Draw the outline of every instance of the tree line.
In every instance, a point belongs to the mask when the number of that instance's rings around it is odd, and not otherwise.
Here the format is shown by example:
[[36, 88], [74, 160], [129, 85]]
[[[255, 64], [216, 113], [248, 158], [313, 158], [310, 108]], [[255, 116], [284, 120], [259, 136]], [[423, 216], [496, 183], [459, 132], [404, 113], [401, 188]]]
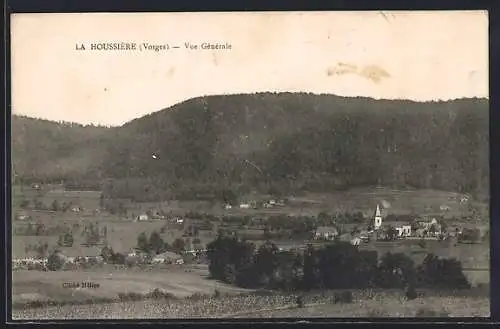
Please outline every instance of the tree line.
[[414, 289], [420, 287], [444, 289], [461, 289], [471, 287], [462, 270], [461, 263], [454, 259], [441, 259], [432, 254], [428, 254], [422, 263], [417, 265], [411, 258], [402, 253], [386, 253], [379, 259], [377, 251], [362, 250], [348, 243], [339, 241], [321, 248], [308, 245], [304, 252], [293, 251], [281, 251], [271, 242], [267, 242], [257, 248], [251, 243], [232, 237], [219, 237], [207, 246], [210, 274], [212, 278], [247, 288], [262, 288], [292, 291], [301, 291], [317, 289], [342, 289], [389, 288]]

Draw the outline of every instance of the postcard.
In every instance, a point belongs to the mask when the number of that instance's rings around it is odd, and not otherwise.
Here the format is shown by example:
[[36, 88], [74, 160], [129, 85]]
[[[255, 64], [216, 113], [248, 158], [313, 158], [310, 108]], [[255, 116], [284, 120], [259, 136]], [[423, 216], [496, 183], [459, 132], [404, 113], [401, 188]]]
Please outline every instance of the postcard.
[[486, 11], [311, 11], [305, 12], [78, 13], [24, 13], [11, 15], [12, 113], [12, 320], [190, 319], [325, 318], [407, 318], [490, 317], [488, 15]]

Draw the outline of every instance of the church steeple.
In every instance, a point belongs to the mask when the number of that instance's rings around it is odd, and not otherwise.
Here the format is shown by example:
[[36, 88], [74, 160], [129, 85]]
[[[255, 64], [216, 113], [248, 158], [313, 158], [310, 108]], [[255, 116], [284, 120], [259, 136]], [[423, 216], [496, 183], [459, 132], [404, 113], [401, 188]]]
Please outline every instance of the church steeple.
[[380, 228], [382, 224], [382, 218], [380, 208], [378, 204], [377, 203], [377, 207], [374, 216], [373, 222], [373, 226], [374, 230], [376, 230]]

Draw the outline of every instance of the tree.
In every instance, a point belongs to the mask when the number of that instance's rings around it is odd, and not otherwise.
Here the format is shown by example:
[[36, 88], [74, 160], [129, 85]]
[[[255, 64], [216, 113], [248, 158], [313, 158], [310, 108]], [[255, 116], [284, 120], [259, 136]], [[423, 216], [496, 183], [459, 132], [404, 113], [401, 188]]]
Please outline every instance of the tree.
[[51, 205], [51, 210], [55, 211], [59, 211], [60, 209], [59, 202], [56, 200], [54, 200]]
[[98, 225], [93, 225], [91, 222], [89, 226], [85, 228], [85, 240], [88, 245], [95, 245], [99, 243], [100, 239], [101, 239], [99, 230]]
[[69, 232], [59, 235], [58, 245], [61, 247], [72, 247], [74, 241], [73, 236], [70, 232]]
[[185, 251], [185, 242], [183, 239], [177, 238], [172, 244], [172, 249], [176, 252], [180, 253]]
[[410, 284], [414, 284], [417, 277], [413, 260], [409, 257], [402, 253], [391, 253], [389, 252], [382, 256], [379, 268], [379, 272], [378, 285], [384, 288], [402, 288]]
[[30, 203], [28, 199], [23, 198], [20, 203], [20, 207], [21, 209], [25, 209], [29, 207]]
[[144, 252], [148, 252], [149, 248], [149, 244], [148, 239], [145, 232], [141, 232], [137, 238], [137, 249], [138, 249]]
[[455, 259], [439, 259], [436, 255], [429, 253], [424, 260], [418, 270], [419, 271], [420, 283], [422, 285], [433, 288], [450, 289], [460, 289], [469, 288], [470, 284], [463, 272], [461, 263]]
[[46, 243], [39, 243], [35, 248], [36, 253], [38, 258], [43, 258], [47, 255], [48, 249], [48, 243], [44, 242]]
[[275, 279], [275, 273], [277, 269], [278, 263], [278, 257], [277, 259], [278, 250], [277, 246], [270, 241], [266, 241], [263, 245], [260, 246], [254, 258], [254, 264], [256, 272], [259, 277], [259, 281], [265, 286], [271, 282]]
[[39, 236], [43, 235], [46, 230], [46, 228], [44, 224], [39, 222], [36, 225], [35, 231], [35, 235], [38, 236]]
[[320, 212], [317, 217], [318, 222], [319, 222], [323, 225], [328, 225], [330, 221], [331, 217], [325, 212]]
[[61, 269], [65, 262], [64, 258], [62, 256], [58, 250], [56, 250], [48, 257], [47, 262], [47, 268], [51, 271], [56, 271]]
[[164, 242], [161, 237], [159, 233], [157, 231], [153, 231], [150, 236], [149, 239], [149, 243], [148, 241], [149, 248], [153, 253], [158, 254], [164, 251]]
[[386, 232], [386, 236], [388, 240], [394, 240], [396, 239], [398, 235], [398, 231], [396, 230], [394, 226], [390, 225], [387, 229]]
[[107, 263], [112, 261], [114, 254], [113, 248], [106, 245], [101, 249], [101, 253], [100, 254], [103, 258], [104, 262], [106, 262]]
[[114, 253], [112, 257], [111, 258], [111, 262], [114, 264], [120, 265], [124, 265], [126, 263], [126, 259], [125, 255], [124, 255], [120, 253]]
[[100, 210], [104, 210], [105, 209], [104, 196], [101, 192], [99, 199], [99, 206]]
[[238, 195], [232, 190], [228, 188], [222, 191], [222, 198], [225, 203], [233, 206], [238, 204]]
[[193, 245], [194, 245], [196, 249], [200, 249], [201, 241], [199, 238], [195, 238], [193, 241]]
[[481, 232], [479, 229], [475, 228], [473, 229], [464, 229], [462, 233], [458, 237], [458, 241], [461, 242], [476, 243], [480, 241], [481, 239]]
[[[249, 242], [240, 241], [234, 237], [226, 237], [218, 236], [216, 239], [207, 245], [207, 257], [209, 261], [209, 271], [211, 276], [216, 279], [222, 280], [226, 277], [225, 273], [226, 269], [226, 265], [233, 265], [236, 272], [237, 277], [240, 281], [248, 283], [246, 276], [253, 268], [252, 263], [253, 263], [252, 259], [255, 246]], [[245, 273], [241, 272], [245, 269]], [[251, 278], [253, 276], [247, 276]]]
[[323, 287], [331, 289], [343, 289], [352, 288], [355, 284], [355, 274], [359, 264], [358, 257], [358, 249], [347, 242], [335, 242], [335, 243], [318, 250], [318, 266], [320, 281]]
[[303, 289], [308, 290], [313, 289], [318, 287], [320, 282], [320, 275], [318, 267], [318, 253], [311, 244], [309, 244], [304, 254], [303, 263], [303, 276], [302, 285], [301, 285]]

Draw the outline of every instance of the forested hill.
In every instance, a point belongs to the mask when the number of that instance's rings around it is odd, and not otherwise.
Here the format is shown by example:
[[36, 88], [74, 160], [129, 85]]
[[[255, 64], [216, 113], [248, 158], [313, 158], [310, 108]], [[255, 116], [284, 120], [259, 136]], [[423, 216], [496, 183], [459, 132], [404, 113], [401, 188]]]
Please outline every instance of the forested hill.
[[[109, 129], [101, 134], [91, 133], [88, 142], [64, 153], [59, 147], [45, 150], [47, 158], [62, 162], [60, 166], [83, 162], [81, 154], [88, 154], [90, 171], [79, 165], [80, 175], [115, 178], [114, 194], [132, 193], [147, 184], [150, 196], [165, 197], [157, 194], [207, 192], [230, 188], [247, 190], [254, 188], [287, 192], [299, 189], [328, 190], [367, 185], [408, 186], [466, 192], [476, 195], [489, 193], [489, 142], [488, 101], [484, 99], [462, 99], [453, 101], [420, 103], [408, 101], [379, 100], [298, 93], [254, 94], [199, 97], [130, 122], [119, 128]], [[32, 152], [36, 152], [38, 146], [49, 142], [44, 135], [29, 141]], [[32, 155], [20, 150], [17, 154], [19, 164]], [[36, 163], [34, 173], [47, 163]]]
[[24, 116], [12, 115], [11, 120], [11, 143], [13, 171], [18, 177], [36, 181], [55, 180], [64, 179], [70, 177], [80, 177], [85, 173], [90, 175], [95, 174], [100, 160], [103, 156], [102, 150], [107, 140], [104, 139], [105, 134], [110, 128], [89, 125], [85, 126], [80, 124], [65, 122], [57, 122], [40, 119], [36, 119]]

